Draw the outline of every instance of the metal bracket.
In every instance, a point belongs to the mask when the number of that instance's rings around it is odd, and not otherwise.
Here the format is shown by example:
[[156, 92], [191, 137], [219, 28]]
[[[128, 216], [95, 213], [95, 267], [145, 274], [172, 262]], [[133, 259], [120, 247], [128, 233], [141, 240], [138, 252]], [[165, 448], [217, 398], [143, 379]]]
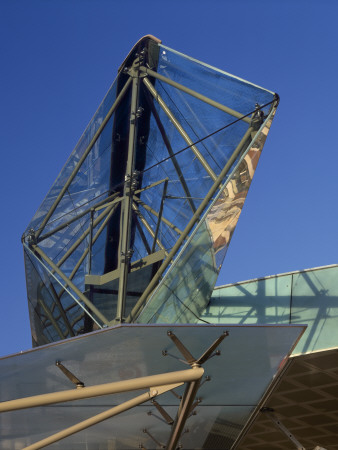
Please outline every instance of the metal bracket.
[[55, 363], [55, 364], [67, 377], [71, 382], [75, 384], [77, 389], [85, 387], [85, 384], [81, 381], [72, 373], [58, 360]]
[[267, 415], [270, 419], [289, 440], [294, 444], [297, 449], [298, 450], [306, 450], [304, 446], [300, 443], [278, 418], [274, 413], [274, 409], [266, 407], [265, 407], [261, 409], [261, 412]]
[[182, 398], [182, 396], [178, 394], [173, 390], [168, 391], [173, 394], [177, 399], [181, 400]]
[[167, 448], [155, 438], [154, 437], [152, 434], [151, 435], [147, 429], [143, 429], [143, 433], [147, 434], [157, 445], [158, 446], [163, 449]]
[[[229, 331], [224, 331], [222, 335], [214, 341], [214, 343], [197, 359], [195, 359], [188, 349], [184, 345], [176, 335], [172, 331], [168, 331], [167, 334], [175, 344], [177, 348], [190, 366], [199, 366], [206, 362], [209, 359], [214, 356], [221, 354], [219, 350], [215, 352], [214, 351], [220, 344], [229, 334]], [[162, 353], [163, 356], [169, 355], [175, 357], [166, 351], [168, 350], [163, 350]]]
[[[201, 401], [201, 399], [196, 399], [197, 392], [200, 386], [200, 380], [189, 383], [187, 386], [179, 407], [175, 420], [172, 426], [172, 430], [166, 448], [168, 450], [177, 450], [178, 442], [184, 431], [184, 427], [186, 422], [190, 416], [195, 414], [195, 409]], [[224, 331], [202, 355], [197, 359], [195, 358], [180, 340], [172, 331], [168, 331], [167, 334], [171, 339], [188, 364], [195, 370], [213, 356], [216, 349], [225, 338], [229, 335], [229, 331]], [[161, 353], [165, 355], [169, 353], [165, 351]], [[210, 381], [210, 376], [205, 379]]]
[[152, 399], [151, 403], [155, 406], [158, 411], [169, 425], [171, 425], [174, 423], [174, 419], [171, 418], [171, 417], [158, 402], [154, 399]]

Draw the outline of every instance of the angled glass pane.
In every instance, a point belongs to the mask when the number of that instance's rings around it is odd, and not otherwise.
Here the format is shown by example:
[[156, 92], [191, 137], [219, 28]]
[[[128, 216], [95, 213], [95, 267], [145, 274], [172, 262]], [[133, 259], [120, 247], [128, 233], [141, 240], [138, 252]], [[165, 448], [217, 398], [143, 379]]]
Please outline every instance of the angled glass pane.
[[[195, 321], [209, 299], [250, 185], [277, 102], [274, 94], [160, 45], [153, 38], [145, 37], [134, 47], [120, 68], [116, 79], [25, 232], [24, 243], [58, 283], [57, 294], [60, 300], [69, 292], [80, 305], [86, 304], [106, 324], [135, 320], [148, 301], [147, 312], [137, 320], [141, 322], [158, 320], [185, 322]], [[74, 334], [95, 330], [95, 324], [86, 316], [82, 327], [73, 329]], [[149, 292], [155, 292], [150, 299]]]
[[158, 323], [187, 323], [197, 321], [208, 303], [240, 214], [258, 162], [272, 119], [270, 117], [262, 127], [256, 138], [243, 155], [224, 185], [218, 196], [208, 206], [205, 214], [174, 263], [163, 278], [159, 286], [137, 319], [139, 323], [153, 322]]
[[[228, 449], [241, 432], [266, 391], [279, 374], [284, 362], [303, 330], [303, 326], [253, 326], [235, 327], [196, 325], [145, 326], [132, 324], [109, 328], [90, 335], [75, 338], [23, 353], [0, 359], [1, 401], [73, 389], [74, 385], [54, 363], [58, 360], [88, 386], [176, 371], [191, 368], [178, 359], [162, 355], [163, 348], [180, 358], [180, 353], [167, 335], [168, 330], [174, 333], [196, 358], [202, 355], [213, 342], [227, 329], [229, 336], [218, 346], [222, 354], [205, 362], [205, 374], [210, 375], [210, 381], [202, 384], [198, 391], [198, 396], [203, 401], [195, 407], [196, 415], [190, 415], [185, 424], [189, 431], [181, 436], [183, 448], [196, 449]], [[8, 448], [22, 448], [143, 393], [146, 389], [41, 407], [34, 407], [27, 415], [27, 410], [4, 412], [0, 424], [1, 435]], [[153, 440], [141, 430], [148, 429], [162, 444], [167, 445], [172, 427], [157, 418], [158, 412], [150, 401], [124, 413], [53, 444], [55, 448], [85, 448], [93, 449], [110, 447], [114, 436], [114, 447], [120, 449], [136, 448], [142, 443], [145, 448], [154, 448]], [[181, 401], [169, 391], [156, 399], [174, 419]], [[222, 439], [215, 441], [217, 430], [222, 430]], [[174, 390], [181, 395], [184, 391], [184, 385]]]

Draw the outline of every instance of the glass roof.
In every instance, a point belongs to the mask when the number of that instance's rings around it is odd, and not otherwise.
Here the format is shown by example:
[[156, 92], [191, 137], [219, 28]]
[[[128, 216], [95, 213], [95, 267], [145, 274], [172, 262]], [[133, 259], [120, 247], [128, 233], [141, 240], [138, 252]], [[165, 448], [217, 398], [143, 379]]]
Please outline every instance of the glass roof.
[[[195, 321], [209, 300], [254, 173], [278, 100], [276, 95], [266, 90], [174, 51], [146, 37], [134, 47], [121, 67], [117, 77], [52, 187], [24, 233], [25, 266], [34, 346], [98, 329], [109, 324], [123, 322], [188, 322]], [[143, 269], [138, 276], [130, 274]], [[143, 284], [137, 282], [143, 277]]]
[[[207, 449], [230, 448], [257, 406], [262, 396], [281, 369], [285, 360], [296, 344], [304, 329], [302, 325], [280, 326], [173, 325], [168, 326], [125, 324], [80, 337], [70, 339], [19, 354], [0, 359], [1, 401], [53, 392], [75, 389], [73, 384], [55, 364], [58, 360], [88, 387], [99, 384], [188, 369], [189, 365], [183, 363], [179, 352], [167, 334], [168, 330], [174, 333], [195, 357], [199, 357], [226, 330], [230, 335], [219, 345], [220, 355], [211, 358], [202, 365], [205, 371], [197, 396], [201, 400], [186, 423], [187, 432], [180, 437], [184, 448]], [[5, 450], [27, 446], [142, 393], [143, 390], [69, 402], [26, 410], [1, 413], [0, 430], [2, 439], [1, 448]], [[170, 434], [170, 426], [158, 418], [159, 414], [155, 406], [149, 402], [51, 445], [51, 449], [67, 448], [92, 450], [99, 448], [104, 450], [112, 448], [125, 449], [138, 448], [141, 443], [148, 449], [158, 448], [155, 442], [142, 430], [147, 430], [157, 441], [166, 444]], [[171, 391], [155, 398], [171, 417], [175, 418], [180, 400]], [[208, 438], [214, 426], [222, 430], [222, 438], [216, 447]], [[183, 386], [175, 389], [176, 394], [183, 394]], [[163, 356], [163, 350], [167, 350], [167, 356]]]

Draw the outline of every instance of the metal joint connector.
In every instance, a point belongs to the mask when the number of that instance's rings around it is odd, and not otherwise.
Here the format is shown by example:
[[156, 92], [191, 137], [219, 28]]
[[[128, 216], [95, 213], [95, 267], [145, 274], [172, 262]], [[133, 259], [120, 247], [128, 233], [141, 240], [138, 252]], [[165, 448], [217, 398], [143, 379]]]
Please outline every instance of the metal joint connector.
[[27, 241], [29, 246], [36, 245], [37, 243], [35, 231], [33, 228], [31, 228], [28, 233]]

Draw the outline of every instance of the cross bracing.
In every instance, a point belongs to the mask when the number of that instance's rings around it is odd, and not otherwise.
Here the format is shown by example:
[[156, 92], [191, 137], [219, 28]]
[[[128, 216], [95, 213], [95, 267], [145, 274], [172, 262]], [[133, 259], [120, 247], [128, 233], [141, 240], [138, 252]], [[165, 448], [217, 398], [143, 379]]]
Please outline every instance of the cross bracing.
[[155, 38], [145, 37], [136, 44], [120, 68], [116, 79], [23, 236], [33, 341], [37, 345], [69, 337], [121, 322], [177, 322], [197, 320], [210, 296], [251, 182], [278, 100], [275, 94], [189, 58], [165, 47]]

